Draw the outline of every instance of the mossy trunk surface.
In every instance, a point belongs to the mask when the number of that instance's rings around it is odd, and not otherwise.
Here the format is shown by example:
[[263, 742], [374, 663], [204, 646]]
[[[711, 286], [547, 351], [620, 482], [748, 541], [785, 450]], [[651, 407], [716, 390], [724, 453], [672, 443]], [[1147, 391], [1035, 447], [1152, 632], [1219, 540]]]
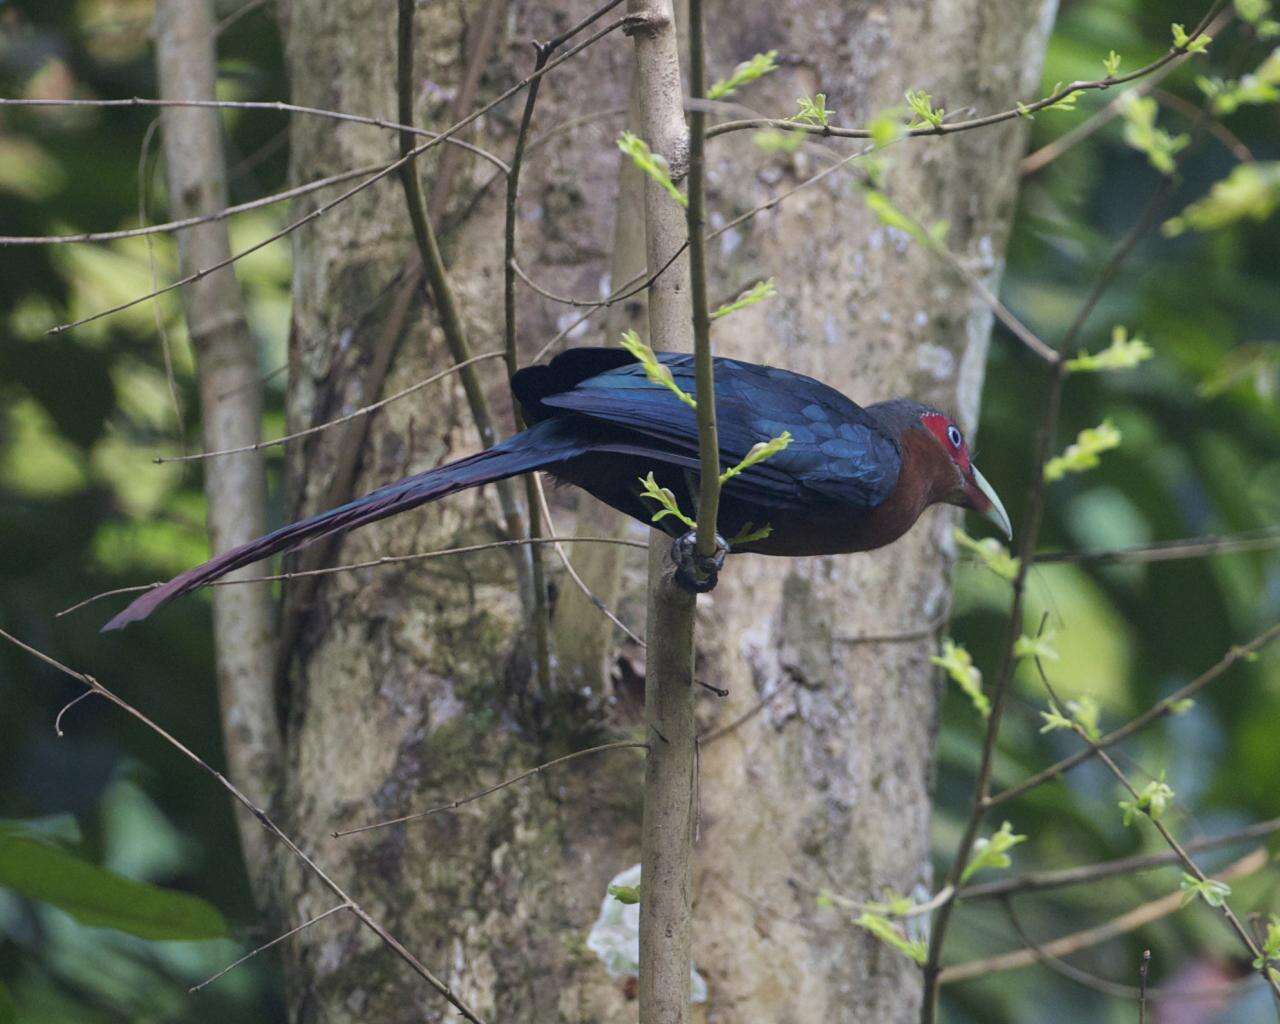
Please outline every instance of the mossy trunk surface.
[[[579, 626], [599, 639], [579, 645], [552, 693], [536, 693], [512, 558], [496, 551], [325, 577], [301, 616], [287, 671], [288, 825], [318, 849], [363, 906], [491, 1022], [634, 1021], [634, 982], [611, 976], [585, 944], [610, 878], [639, 860], [641, 751], [620, 750], [568, 764], [448, 814], [338, 840], [330, 832], [440, 804], [555, 756], [610, 739], [640, 736], [642, 656], [584, 601]], [[847, 638], [915, 630], [945, 611], [954, 513], [936, 509], [889, 552], [807, 560], [734, 559], [699, 612], [699, 673], [730, 696], [698, 695], [701, 728], [726, 726], [770, 696], [758, 713], [702, 750], [695, 874], [695, 961], [710, 994], [694, 1015], [722, 1021], [909, 1022], [918, 1011], [915, 967], [813, 901], [822, 887], [865, 898], [932, 885], [927, 834], [937, 684], [928, 662], [932, 641], [852, 645]], [[721, 237], [710, 250], [713, 304], [770, 275], [780, 295], [715, 326], [716, 351], [816, 375], [865, 403], [903, 393], [955, 410], [966, 427], [976, 422], [991, 316], [967, 288], [902, 235], [878, 224], [840, 172]], [[861, 122], [921, 87], [945, 106], [991, 111], [1034, 96], [1054, 2], [719, 3], [706, 11], [712, 79], [759, 51], [778, 48], [784, 67], [739, 97], [759, 111], [791, 112], [797, 96], [823, 91], [840, 124]], [[296, 233], [289, 429], [301, 429], [394, 392], [449, 365], [433, 311], [418, 292], [389, 374], [373, 394], [363, 381], [413, 244], [399, 182], [392, 176]], [[544, 80], [533, 135], [590, 112], [601, 115], [530, 149], [522, 181], [518, 244], [521, 266], [553, 292], [594, 299], [609, 290], [610, 269], [632, 265], [637, 242], [615, 227], [619, 182], [618, 135], [628, 102], [633, 46], [618, 32]], [[1019, 124], [904, 144], [887, 151], [891, 195], [923, 220], [948, 220], [948, 244], [993, 285], [999, 276], [1025, 136]], [[295, 103], [395, 118], [395, 7], [375, 0], [289, 0], [283, 10]], [[344, 914], [306, 930], [288, 946], [289, 1004], [297, 1022], [456, 1020], [456, 1014]], [[501, 348], [503, 188], [491, 165], [462, 153], [438, 227], [476, 353]], [[455, 377], [378, 412], [360, 449], [355, 494], [476, 450], [467, 406]], [[346, 562], [495, 540], [502, 522], [490, 488], [367, 527], [343, 539], [331, 559]], [[851, 144], [809, 145], [790, 158], [763, 155], [746, 131], [709, 143], [709, 206], [713, 227], [789, 188]], [[444, 128], [487, 5], [470, 1], [421, 8], [415, 81], [419, 125]], [[395, 158], [396, 137], [377, 128], [297, 117], [291, 131], [297, 182]], [[531, 39], [546, 39], [591, 9], [576, 0], [566, 4], [509, 3], [478, 84], [482, 103], [531, 69]], [[291, 515], [315, 511], [344, 460], [339, 430], [290, 449]], [[627, 549], [617, 581], [609, 559], [596, 559], [616, 609], [639, 633], [644, 622], [644, 554]], [[580, 312], [521, 289], [519, 339], [526, 359]], [[284, 872], [282, 907], [290, 924], [327, 909], [332, 899], [291, 864]], [[509, 157], [522, 99], [484, 116], [464, 137]], [[480, 364], [497, 418], [510, 430], [510, 403], [499, 360]], [[557, 530], [568, 535], [588, 498], [552, 491]], [[599, 314], [570, 343], [609, 344]], [[548, 549], [553, 597], [573, 587]], [[440, 165], [438, 148], [419, 163], [429, 195]], [[590, 512], [583, 532], [599, 532], [601, 513]], [[647, 531], [632, 523], [617, 532], [641, 540]]]

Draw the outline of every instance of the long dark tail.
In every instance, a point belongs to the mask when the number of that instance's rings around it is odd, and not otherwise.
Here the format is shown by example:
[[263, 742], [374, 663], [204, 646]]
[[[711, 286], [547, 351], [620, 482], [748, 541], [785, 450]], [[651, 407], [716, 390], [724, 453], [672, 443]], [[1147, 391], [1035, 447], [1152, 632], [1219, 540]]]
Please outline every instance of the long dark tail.
[[103, 627], [103, 632], [117, 630], [148, 617], [158, 607], [233, 571], [279, 552], [291, 550], [316, 539], [362, 526], [462, 490], [559, 463], [583, 452], [584, 448], [562, 420], [546, 420], [482, 452], [401, 480], [343, 505], [296, 522], [219, 555], [137, 598]]

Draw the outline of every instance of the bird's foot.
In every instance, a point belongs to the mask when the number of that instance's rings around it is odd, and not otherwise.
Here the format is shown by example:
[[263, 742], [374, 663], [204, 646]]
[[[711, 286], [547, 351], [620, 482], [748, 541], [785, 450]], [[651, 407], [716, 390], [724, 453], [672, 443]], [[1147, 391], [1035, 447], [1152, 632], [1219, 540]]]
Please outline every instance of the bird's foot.
[[696, 532], [690, 531], [674, 540], [671, 555], [676, 567], [674, 579], [683, 589], [695, 594], [706, 593], [714, 589], [718, 581], [718, 574], [730, 549], [728, 543], [717, 533], [715, 537], [715, 552], [710, 556], [702, 556], [697, 551]]

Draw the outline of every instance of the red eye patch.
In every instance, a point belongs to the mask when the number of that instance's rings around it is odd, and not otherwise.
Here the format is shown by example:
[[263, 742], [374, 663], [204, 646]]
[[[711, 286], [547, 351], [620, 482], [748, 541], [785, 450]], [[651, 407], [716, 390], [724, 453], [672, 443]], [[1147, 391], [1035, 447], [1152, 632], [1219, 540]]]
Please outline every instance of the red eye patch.
[[942, 414], [930, 412], [921, 415], [921, 422], [939, 442], [957, 464], [963, 469], [967, 470], [969, 463], [969, 454], [962, 433], [952, 420]]

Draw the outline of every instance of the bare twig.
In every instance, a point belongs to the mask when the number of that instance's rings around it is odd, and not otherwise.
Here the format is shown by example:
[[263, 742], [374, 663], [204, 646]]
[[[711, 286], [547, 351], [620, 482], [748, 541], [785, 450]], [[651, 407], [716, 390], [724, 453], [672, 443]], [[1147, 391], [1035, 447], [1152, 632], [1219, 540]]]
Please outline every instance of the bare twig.
[[1202, 558], [1211, 556], [1273, 549], [1280, 546], [1280, 529], [1273, 528], [1232, 535], [1189, 538], [1127, 548], [1096, 550], [1077, 552], [1056, 552], [1038, 553], [1034, 560], [1039, 564], [1070, 563], [1091, 563], [1096, 564], [1160, 562]]
[[[1137, 855], [1064, 869], [1031, 873], [963, 887], [955, 894], [958, 900], [964, 901], [1043, 891], [1080, 884], [1089, 884], [1103, 879], [1155, 870], [1179, 862], [1175, 852], [1165, 851], [1157, 854]], [[1280, 831], [1280, 818], [1273, 818], [1220, 836], [1195, 839], [1182, 844], [1187, 852], [1198, 852], [1216, 849], [1267, 837]]]
[[[441, 133], [414, 147], [406, 154], [384, 166], [362, 182], [256, 243], [218, 263], [201, 269], [156, 291], [139, 296], [75, 321], [61, 324], [50, 329], [47, 333], [57, 334], [121, 311], [192, 282], [267, 246], [318, 218], [331, 209], [403, 167], [431, 148], [450, 139], [464, 128], [526, 87], [532, 81], [551, 71], [610, 33], [629, 24], [629, 18], [622, 18], [604, 27], [582, 42], [548, 63], [536, 76], [531, 76], [512, 86], [491, 102], [476, 110]], [[143, 102], [119, 101], [119, 105], [150, 105]], [[0, 103], [13, 102], [0, 99]], [[101, 101], [108, 104], [117, 101]]]
[[340, 911], [351, 909], [350, 903], [343, 902], [313, 917], [282, 934], [255, 948], [216, 973], [188, 989], [189, 993], [195, 994], [239, 966], [261, 953], [326, 918]]
[[[610, 537], [563, 537], [550, 536], [535, 538], [515, 538], [441, 550], [393, 556], [387, 556], [356, 563], [252, 577], [222, 578], [205, 584], [212, 587], [283, 581], [322, 576], [404, 562], [429, 560], [441, 557], [533, 544], [578, 543], [599, 543], [644, 549], [648, 546], [642, 542]], [[111, 589], [91, 596], [58, 612], [55, 617], [61, 617], [81, 609], [104, 598], [147, 591], [162, 585], [166, 581], [157, 581], [150, 584]]]
[[462, 370], [466, 367], [484, 360], [502, 357], [502, 351], [493, 351], [471, 356], [467, 359], [376, 402], [371, 403], [335, 419], [273, 439], [256, 442], [250, 445], [180, 456], [157, 456], [152, 461], [158, 464], [200, 460], [253, 451], [258, 451], [300, 439], [369, 414]]
[[[1169, 712], [1176, 703], [1192, 696], [1217, 679], [1238, 662], [1263, 648], [1280, 636], [1280, 621], [1245, 644], [1231, 648], [1218, 662], [1200, 675], [1136, 716], [1124, 725], [1104, 735], [1095, 745], [1104, 750], [1132, 735]], [[1025, 780], [988, 797], [984, 802], [984, 808], [990, 809], [1017, 797], [1058, 776], [1094, 756], [1092, 748], [1084, 748]]]
[[484, 1024], [481, 1019], [453, 989], [428, 969], [358, 903], [311, 857], [302, 850], [264, 811], [229, 780], [174, 736], [90, 675], [76, 671], [0, 629], [0, 636], [45, 664], [83, 684], [92, 692], [113, 704], [149, 729], [217, 782], [295, 857], [367, 927], [419, 976], [454, 1006], [471, 1024]]
[[423, 811], [350, 829], [338, 830], [331, 833], [334, 838], [338, 838], [422, 819], [441, 812], [455, 810], [465, 805], [539, 774], [549, 769], [587, 756], [625, 748], [648, 749], [649, 744], [642, 741], [615, 741], [571, 753], [536, 766], [499, 783]]
[[[984, 976], [988, 974], [1031, 966], [1039, 960], [1041, 952], [1060, 957], [1097, 945], [1116, 937], [1126, 934], [1177, 911], [1183, 904], [1183, 893], [1175, 892], [1142, 905], [1100, 925], [1068, 935], [1041, 945], [1039, 950], [1028, 948], [981, 959], [948, 966], [940, 971], [940, 984], [949, 984]], [[1268, 858], [1266, 850], [1259, 848], [1224, 869], [1218, 877], [1229, 879], [1254, 873], [1266, 866]]]

